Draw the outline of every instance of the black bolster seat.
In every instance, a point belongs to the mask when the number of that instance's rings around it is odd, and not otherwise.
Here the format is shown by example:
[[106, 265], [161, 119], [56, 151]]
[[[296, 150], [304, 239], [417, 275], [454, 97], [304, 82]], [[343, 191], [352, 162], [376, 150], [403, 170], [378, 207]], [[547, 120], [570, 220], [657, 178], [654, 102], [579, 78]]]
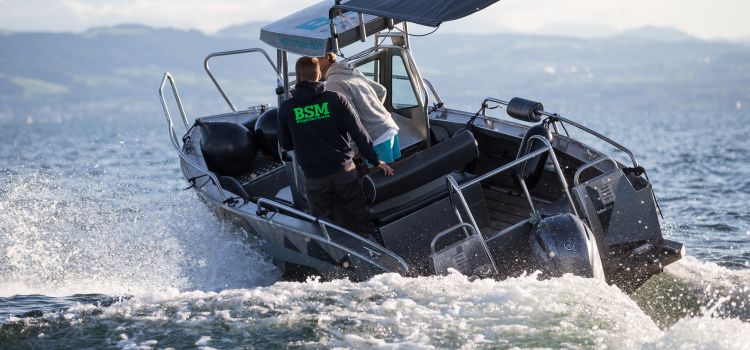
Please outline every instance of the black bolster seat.
[[470, 131], [465, 131], [451, 138], [398, 162], [391, 164], [394, 171], [394, 176], [385, 176], [381, 170], [376, 168], [364, 177], [363, 184], [364, 193], [370, 205], [370, 212], [376, 222], [381, 225], [388, 223], [396, 218], [434, 201], [447, 193], [446, 176], [450, 175], [460, 183], [474, 177], [468, 174], [456, 172], [479, 156], [476, 140]]

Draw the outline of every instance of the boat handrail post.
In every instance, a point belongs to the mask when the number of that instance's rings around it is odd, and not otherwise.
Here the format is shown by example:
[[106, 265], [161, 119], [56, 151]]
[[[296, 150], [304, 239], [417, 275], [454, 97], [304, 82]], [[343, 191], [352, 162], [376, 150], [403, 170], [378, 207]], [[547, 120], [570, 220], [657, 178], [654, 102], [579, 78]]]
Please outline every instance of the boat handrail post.
[[171, 114], [167, 105], [166, 99], [164, 94], [164, 90], [167, 82], [170, 83], [175, 99], [181, 114], [186, 129], [189, 129], [187, 117], [173, 77], [170, 72], [165, 72], [159, 88], [159, 95], [168, 125], [170, 140], [182, 161], [209, 177], [209, 178], [217, 188], [222, 200], [222, 204], [226, 204], [227, 198], [221, 185], [218, 179], [214, 173], [203, 168], [194, 162], [185, 155], [179, 142], [174, 126]]
[[187, 117], [182, 101], [177, 89], [175, 81], [173, 77], [170, 72], [165, 72], [159, 89], [159, 93], [163, 108], [168, 122], [171, 129], [174, 131], [174, 125], [172, 121], [171, 113], [169, 112], [164, 94], [164, 89], [167, 81], [169, 82], [172, 90], [179, 110], [185, 127], [187, 130], [189, 127]]
[[335, 23], [335, 19], [336, 15], [332, 9], [330, 13], [329, 14], [329, 26], [331, 37], [331, 52], [338, 54], [339, 52], [339, 47], [338, 36]]
[[[448, 193], [451, 197], [453, 192], [457, 194], [463, 208], [465, 210], [470, 221], [470, 224], [473, 228], [475, 233], [479, 235], [479, 239], [483, 248], [487, 254], [493, 269], [496, 274], [500, 272], [499, 271], [483, 236], [482, 235], [477, 223], [465, 198], [463, 195], [461, 188], [453, 177], [449, 175], [446, 179], [449, 185], [449, 187], [452, 193]], [[454, 210], [456, 205], [451, 204], [454, 206]], [[458, 220], [462, 221], [461, 219]]]
[[423, 77], [423, 81], [437, 101], [438, 106], [442, 106], [445, 104], [444, 103], [441, 97], [437, 92], [433, 85], [428, 79], [424, 78]]
[[[600, 133], [581, 124], [559, 115], [555, 113], [550, 113], [543, 110], [536, 112], [549, 118], [553, 121], [567, 123], [575, 127], [596, 137], [620, 150], [628, 155], [632, 163], [634, 168], [638, 168], [639, 164], [636, 157], [633, 152], [624, 146], [605, 136]], [[493, 102], [502, 105], [507, 106], [509, 102], [492, 97], [488, 97], [483, 100], [482, 107], [482, 116], [486, 119], [499, 119], [491, 117], [486, 114], [487, 102]], [[553, 126], [559, 135], [559, 133], [554, 123]]]
[[447, 234], [454, 231], [459, 229], [463, 229], [468, 238], [470, 235], [468, 231], [471, 231], [471, 234], [476, 234], [473, 226], [467, 223], [462, 222], [458, 224], [450, 227], [442, 231], [436, 235], [432, 240], [430, 246], [431, 253], [435, 255], [435, 247], [438, 240]]
[[526, 184], [525, 180], [519, 176], [518, 179], [529, 205], [532, 212], [536, 212], [536, 209], [533, 203], [533, 201], [530, 193]]
[[281, 86], [281, 78], [278, 67], [273, 61], [267, 52], [260, 48], [249, 48], [251, 49], [246, 49], [226, 51], [211, 53], [204, 60], [204, 69], [218, 90], [233, 112], [237, 112], [238, 110], [227, 94], [223, 87], [215, 77], [209, 65], [210, 60], [215, 57], [234, 55], [257, 52], [261, 53], [266, 59], [273, 69], [276, 74], [277, 84]]
[[571, 209], [576, 216], [580, 217], [577, 210], [574, 202], [569, 190], [569, 186], [562, 171], [561, 167], [551, 144], [548, 140], [540, 135], [535, 135], [529, 138], [529, 142], [532, 140], [538, 140], [544, 143], [552, 161], [557, 174], [562, 185], [566, 196], [570, 205]]

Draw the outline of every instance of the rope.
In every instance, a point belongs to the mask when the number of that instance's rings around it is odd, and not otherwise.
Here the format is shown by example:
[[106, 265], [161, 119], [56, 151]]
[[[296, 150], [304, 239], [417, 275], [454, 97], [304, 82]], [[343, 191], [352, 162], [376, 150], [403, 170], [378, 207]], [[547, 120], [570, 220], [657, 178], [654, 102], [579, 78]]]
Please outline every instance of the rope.
[[402, 33], [412, 37], [424, 37], [432, 34], [436, 32], [440, 27], [440, 25], [438, 25], [435, 29], [425, 34], [410, 34], [405, 32], [399, 28], [394, 26], [394, 28]]
[[[187, 180], [190, 184], [190, 186], [186, 188], [182, 189], [183, 190], [187, 190], [196, 187], [196, 180], [200, 178], [208, 176], [207, 174], [204, 174], [202, 175], [190, 178]], [[202, 185], [204, 185], [209, 181], [205, 181], [207, 182]]]
[[242, 204], [238, 207], [241, 207], [247, 204], [248, 202], [249, 201], [244, 198], [240, 197], [236, 196], [238, 197], [231, 197], [226, 199], [223, 203], [230, 206], [231, 207], [235, 207], [236, 204], [239, 203], [239, 200], [242, 200]]

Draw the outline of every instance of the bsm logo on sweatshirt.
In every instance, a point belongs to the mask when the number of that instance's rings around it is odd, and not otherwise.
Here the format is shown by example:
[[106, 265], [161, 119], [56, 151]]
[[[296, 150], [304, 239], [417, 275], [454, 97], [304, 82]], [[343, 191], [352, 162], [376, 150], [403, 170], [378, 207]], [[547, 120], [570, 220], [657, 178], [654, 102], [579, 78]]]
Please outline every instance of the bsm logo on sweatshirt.
[[322, 102], [324, 103], [311, 105], [303, 107], [293, 108], [295, 115], [295, 119], [297, 124], [306, 123], [312, 121], [328, 118], [330, 117], [330, 113], [328, 107], [328, 102]]

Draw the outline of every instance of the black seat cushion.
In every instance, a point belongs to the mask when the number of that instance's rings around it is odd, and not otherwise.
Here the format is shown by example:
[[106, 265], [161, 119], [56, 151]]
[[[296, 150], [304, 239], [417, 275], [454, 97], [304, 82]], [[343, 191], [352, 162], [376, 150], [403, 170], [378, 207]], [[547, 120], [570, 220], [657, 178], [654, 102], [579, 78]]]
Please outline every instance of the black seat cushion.
[[[370, 214], [374, 222], [379, 226], [386, 225], [400, 218], [425, 207], [447, 196], [447, 183], [444, 175], [412, 190], [373, 205], [369, 209]], [[471, 174], [462, 172], [454, 172], [445, 176], [451, 176], [460, 184], [477, 177]]]
[[410, 157], [392, 164], [394, 171], [394, 176], [385, 176], [382, 171], [377, 170], [365, 176], [363, 182], [364, 192], [366, 197], [371, 205], [386, 201], [434, 180], [443, 177], [452, 172], [460, 169], [478, 157], [478, 152], [476, 140], [471, 132], [465, 131], [443, 142], [417, 153]]

